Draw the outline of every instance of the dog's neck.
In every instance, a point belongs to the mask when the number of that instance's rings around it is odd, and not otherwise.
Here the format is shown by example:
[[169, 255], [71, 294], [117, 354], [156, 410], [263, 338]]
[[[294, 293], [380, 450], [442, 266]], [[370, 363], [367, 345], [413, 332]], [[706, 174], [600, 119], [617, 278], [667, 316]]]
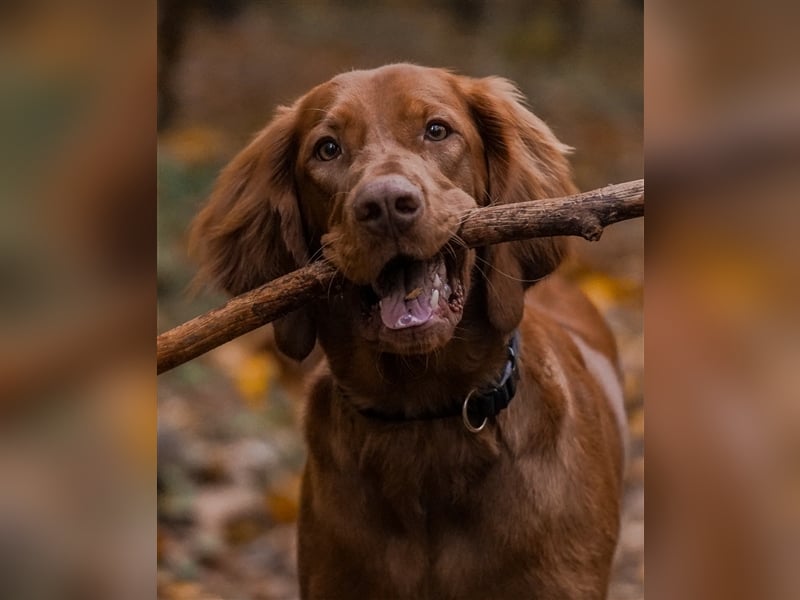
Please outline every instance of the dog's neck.
[[[360, 413], [367, 418], [390, 423], [398, 423], [419, 422], [460, 417], [466, 429], [475, 433], [483, 429], [490, 420], [494, 421], [501, 411], [508, 407], [516, 392], [516, 388], [519, 377], [518, 363], [519, 347], [519, 331], [514, 331], [506, 346], [507, 359], [502, 368], [492, 381], [486, 382], [475, 387], [464, 398], [456, 396], [449, 405], [435, 410], [419, 413], [410, 412], [406, 410], [399, 412], [388, 412], [382, 407], [357, 408]], [[338, 385], [338, 396], [346, 401], [350, 402], [348, 394]]]
[[442, 410], [466, 396], [471, 389], [495, 381], [508, 360], [509, 334], [469, 326], [437, 352], [427, 356], [403, 356], [380, 353], [358, 344], [343, 349], [341, 341], [331, 344], [333, 352], [328, 354], [331, 376], [322, 394], [316, 397], [308, 417], [325, 430], [325, 436], [310, 438], [311, 445], [327, 440], [318, 452], [331, 458], [345, 472], [359, 471], [366, 494], [377, 494], [374, 504], [408, 527], [424, 528], [426, 523], [452, 513], [453, 507], [472, 512], [479, 509], [470, 504], [469, 488], [499, 464], [498, 460], [508, 444], [516, 448], [518, 441], [512, 430], [509, 439], [497, 432], [510, 416], [514, 403], [498, 415], [494, 426], [486, 427], [491, 433], [472, 433], [466, 430], [461, 417], [409, 421], [405, 423], [388, 423], [363, 415], [363, 409], [370, 408], [389, 413], [401, 411], [409, 415]]
[[446, 346], [426, 355], [401, 355], [386, 353], [362, 344], [356, 344], [343, 351], [341, 338], [325, 349], [332, 373], [337, 385], [357, 409], [390, 414], [404, 414], [409, 415], [430, 414], [450, 409], [455, 399], [464, 398], [475, 388], [485, 388], [498, 380], [508, 360], [508, 335], [486, 328], [463, 327], [458, 329], [455, 336]]

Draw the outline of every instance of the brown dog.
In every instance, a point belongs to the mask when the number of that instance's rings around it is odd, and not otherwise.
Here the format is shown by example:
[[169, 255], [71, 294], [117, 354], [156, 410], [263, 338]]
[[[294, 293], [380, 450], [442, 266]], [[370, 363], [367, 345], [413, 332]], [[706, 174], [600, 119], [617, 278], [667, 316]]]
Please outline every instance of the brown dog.
[[304, 598], [555, 598], [603, 598], [618, 532], [623, 456], [623, 412], [614, 340], [588, 300], [555, 276], [530, 287], [555, 269], [564, 254], [565, 240], [546, 238], [469, 250], [453, 239], [461, 214], [477, 206], [565, 195], [574, 192], [564, 149], [544, 123], [522, 106], [520, 95], [510, 83], [499, 78], [471, 79], [442, 70], [399, 64], [372, 70], [345, 73], [311, 90], [291, 107], [280, 109], [272, 122], [224, 169], [211, 199], [194, 224], [193, 245], [210, 277], [236, 295], [325, 255], [345, 274], [325, 298], [275, 323], [277, 346], [290, 357], [304, 358], [318, 339], [328, 359], [311, 392], [304, 426], [310, 452], [304, 474], [299, 529], [300, 589]]

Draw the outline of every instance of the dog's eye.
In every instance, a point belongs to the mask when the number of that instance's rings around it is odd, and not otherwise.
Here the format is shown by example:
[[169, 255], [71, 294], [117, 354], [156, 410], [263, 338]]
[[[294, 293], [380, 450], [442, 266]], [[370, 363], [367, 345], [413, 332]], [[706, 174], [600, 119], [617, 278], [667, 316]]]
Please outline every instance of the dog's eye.
[[330, 138], [324, 138], [317, 143], [314, 153], [319, 160], [328, 161], [335, 159], [341, 154], [341, 148], [336, 141]]
[[438, 121], [432, 121], [426, 127], [425, 138], [432, 141], [443, 141], [450, 133], [449, 127], [443, 123]]

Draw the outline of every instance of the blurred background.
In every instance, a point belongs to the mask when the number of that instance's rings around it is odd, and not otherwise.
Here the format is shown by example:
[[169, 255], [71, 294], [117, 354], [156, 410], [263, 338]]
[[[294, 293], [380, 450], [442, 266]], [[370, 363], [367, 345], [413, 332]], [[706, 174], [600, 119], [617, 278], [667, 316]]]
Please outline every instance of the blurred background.
[[[351, 2], [250, 2], [243, 0], [163, 0], [159, 3], [158, 112], [158, 328], [161, 332], [225, 301], [223, 296], [209, 292], [192, 295], [186, 291], [197, 269], [187, 258], [187, 226], [207, 196], [218, 171], [270, 119], [274, 109], [342, 71], [401, 61], [450, 68], [470, 76], [502, 75], [516, 82], [534, 109], [575, 152], [572, 158], [576, 180], [582, 190], [643, 177], [643, 5], [631, 0], [574, 1], [470, 0]], [[275, 352], [269, 327], [227, 344], [159, 378], [158, 435], [158, 592], [162, 598], [296, 598], [294, 543], [300, 473], [305, 455], [298, 424], [308, 367], [290, 362]], [[631, 600], [643, 598], [643, 343], [642, 334], [643, 220], [611, 226], [598, 244], [581, 243], [568, 271], [602, 310], [618, 337], [625, 373], [626, 396], [633, 440], [621, 542], [610, 598]]]
[[154, 1], [8, 0], [0, 3], [0, 474], [0, 598], [36, 598], [139, 599], [154, 596], [155, 533], [156, 384], [154, 374], [156, 224], [156, 14]]
[[648, 206], [646, 311], [647, 399], [647, 587], [649, 598], [731, 599], [800, 597], [800, 346], [800, 247], [796, 227], [800, 220], [800, 84], [797, 75], [799, 4], [775, 1], [757, 4], [738, 0], [724, 3], [648, 0], [645, 15], [646, 163]]

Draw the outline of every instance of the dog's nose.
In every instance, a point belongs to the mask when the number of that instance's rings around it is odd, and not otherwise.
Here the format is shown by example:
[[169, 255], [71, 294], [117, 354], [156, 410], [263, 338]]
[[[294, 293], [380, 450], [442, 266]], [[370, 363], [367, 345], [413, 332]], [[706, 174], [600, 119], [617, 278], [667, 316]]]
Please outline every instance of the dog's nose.
[[398, 232], [403, 232], [413, 225], [422, 215], [424, 208], [421, 190], [404, 177], [394, 175], [379, 177], [363, 185], [355, 198], [353, 210], [356, 220], [374, 233], [380, 235], [385, 235], [393, 231]]

